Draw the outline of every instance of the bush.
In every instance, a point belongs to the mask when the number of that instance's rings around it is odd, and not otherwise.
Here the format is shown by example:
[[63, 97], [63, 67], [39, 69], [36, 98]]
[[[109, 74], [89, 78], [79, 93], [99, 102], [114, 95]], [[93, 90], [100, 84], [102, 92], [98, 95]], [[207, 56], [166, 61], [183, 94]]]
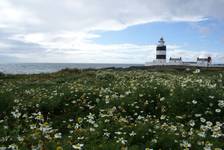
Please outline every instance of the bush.
[[104, 72], [106, 73], [98, 73], [96, 77], [98, 80], [104, 80], [109, 81], [113, 81], [115, 78], [114, 74], [109, 72]]
[[3, 113], [4, 114], [8, 112], [12, 109], [13, 105], [13, 98], [11, 94], [12, 93], [7, 92], [5, 93], [0, 93], [0, 114]]

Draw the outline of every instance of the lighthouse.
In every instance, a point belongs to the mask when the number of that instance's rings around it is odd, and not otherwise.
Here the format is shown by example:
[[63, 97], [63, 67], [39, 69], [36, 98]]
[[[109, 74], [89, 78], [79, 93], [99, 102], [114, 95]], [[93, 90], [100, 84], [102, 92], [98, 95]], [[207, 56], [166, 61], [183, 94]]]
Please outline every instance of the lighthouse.
[[197, 58], [197, 61], [193, 61], [187, 62], [182, 60], [182, 57], [170, 57], [169, 61], [167, 63], [166, 58], [166, 47], [165, 42], [162, 36], [158, 42], [158, 45], [156, 47], [156, 59], [155, 59], [151, 62], [147, 62], [146, 61], [145, 66], [185, 66], [183, 67], [190, 66], [207, 67], [215, 67], [214, 63], [213, 65], [212, 62], [212, 58], [210, 56], [206, 58]]
[[166, 62], [166, 47], [164, 39], [161, 37], [158, 46], [157, 44], [156, 53], [156, 62], [160, 64], [165, 64]]

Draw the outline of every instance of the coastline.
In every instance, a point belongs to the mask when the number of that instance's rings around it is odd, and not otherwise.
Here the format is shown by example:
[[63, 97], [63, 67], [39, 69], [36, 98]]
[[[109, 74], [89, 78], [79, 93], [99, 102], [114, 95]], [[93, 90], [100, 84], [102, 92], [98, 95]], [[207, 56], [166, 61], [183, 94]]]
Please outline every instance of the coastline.
[[199, 69], [202, 71], [222, 71], [224, 70], [224, 66], [216, 67], [215, 66], [211, 67], [196, 66], [180, 65], [154, 65], [150, 66], [138, 65], [131, 65], [133, 66], [123, 67], [118, 67], [110, 66], [112, 67], [94, 68], [89, 67], [83, 68], [68, 68], [66, 67], [59, 70], [54, 71], [50, 72], [46, 72], [32, 73], [5, 73], [0, 71], [0, 76], [7, 75], [29, 75], [46, 74], [50, 74], [59, 72], [66, 71], [66, 70], [71, 72], [75, 70], [85, 71], [92, 70], [92, 71], [103, 70], [127, 71], [138, 70], [158, 71], [182, 71]]

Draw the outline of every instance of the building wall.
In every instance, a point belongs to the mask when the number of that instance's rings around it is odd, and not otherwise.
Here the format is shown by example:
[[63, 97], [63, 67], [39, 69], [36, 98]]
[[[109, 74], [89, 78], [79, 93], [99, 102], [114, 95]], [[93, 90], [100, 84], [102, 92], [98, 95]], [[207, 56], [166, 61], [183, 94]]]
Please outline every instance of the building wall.
[[170, 60], [169, 63], [171, 65], [183, 65], [183, 64], [182, 60]]
[[162, 51], [156, 51], [156, 55], [166, 55], [166, 51], [164, 50]]
[[197, 60], [197, 65], [200, 66], [208, 66], [208, 61], [203, 60], [199, 60], [198, 62]]
[[161, 46], [159, 46], [161, 45], [157, 46], [156, 50], [159, 51], [164, 51], [165, 50], [166, 52], [166, 46], [165, 45]]
[[182, 63], [182, 60], [171, 60], [168, 62], [173, 63]]

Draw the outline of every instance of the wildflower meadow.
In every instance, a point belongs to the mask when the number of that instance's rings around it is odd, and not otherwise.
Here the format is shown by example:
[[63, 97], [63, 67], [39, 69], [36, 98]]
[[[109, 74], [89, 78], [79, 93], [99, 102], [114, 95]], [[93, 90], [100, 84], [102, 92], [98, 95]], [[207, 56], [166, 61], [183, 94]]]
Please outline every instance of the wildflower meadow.
[[85, 70], [69, 70], [67, 69], [56, 73], [29, 75], [0, 75], [0, 150], [100, 150], [167, 150], [171, 149], [200, 150], [222, 150], [224, 147], [224, 71], [202, 71], [193, 69], [178, 71], [156, 71], [140, 69], [127, 70], [119, 69]]

